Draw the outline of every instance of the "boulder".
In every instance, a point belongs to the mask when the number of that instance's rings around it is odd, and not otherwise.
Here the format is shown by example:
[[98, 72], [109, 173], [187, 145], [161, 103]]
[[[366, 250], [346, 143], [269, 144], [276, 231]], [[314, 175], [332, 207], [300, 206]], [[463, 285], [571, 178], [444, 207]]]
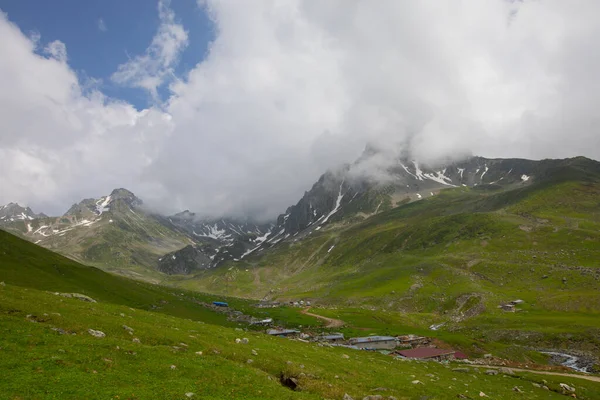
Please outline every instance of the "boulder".
[[503, 367], [499, 369], [499, 372], [506, 375], [515, 375], [515, 373], [512, 369], [505, 367]]
[[575, 388], [568, 385], [564, 383], [560, 383], [559, 385], [564, 391], [571, 392], [575, 392], [576, 390]]
[[98, 330], [91, 329], [88, 329], [88, 333], [93, 336], [99, 338], [103, 338], [107, 335], [103, 332]]

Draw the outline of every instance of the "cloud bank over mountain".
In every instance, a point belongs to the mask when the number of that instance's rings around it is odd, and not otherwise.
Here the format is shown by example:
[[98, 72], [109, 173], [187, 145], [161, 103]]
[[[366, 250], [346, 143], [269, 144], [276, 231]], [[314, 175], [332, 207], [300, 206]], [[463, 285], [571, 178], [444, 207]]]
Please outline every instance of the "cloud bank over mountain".
[[[166, 213], [188, 208], [204, 215], [250, 215], [269, 218], [294, 203], [325, 169], [357, 159], [368, 142], [392, 155], [407, 147], [418, 159], [427, 160], [469, 152], [490, 157], [554, 158], [581, 155], [600, 159], [600, 118], [595, 107], [600, 101], [600, 54], [596, 50], [600, 32], [600, 2], [589, 0], [574, 5], [563, 1], [421, 1], [417, 2], [341, 0], [318, 2], [305, 0], [236, 2], [202, 0], [199, 5], [214, 21], [216, 37], [204, 59], [184, 76], [172, 76], [172, 67], [184, 46], [195, 47], [164, 1], [159, 2], [160, 24], [145, 53], [132, 56], [130, 63], [115, 67], [115, 82], [146, 89], [157, 99], [155, 107], [139, 111], [126, 102], [105, 96], [99, 87], [80, 80], [69, 64], [68, 49], [59, 41], [45, 42], [43, 37], [26, 35], [4, 15], [0, 15], [0, 170], [0, 204], [18, 200], [46, 213], [59, 213], [80, 198], [107, 194], [115, 187], [128, 187], [153, 207]], [[168, 99], [159, 101], [157, 89], [166, 85]]]

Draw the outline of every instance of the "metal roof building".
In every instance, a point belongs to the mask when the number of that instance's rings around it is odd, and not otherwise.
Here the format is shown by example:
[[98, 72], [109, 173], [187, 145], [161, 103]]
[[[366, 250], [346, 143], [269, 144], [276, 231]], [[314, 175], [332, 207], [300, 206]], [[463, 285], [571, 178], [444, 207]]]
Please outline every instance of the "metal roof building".
[[286, 329], [269, 329], [268, 331], [267, 329], [267, 334], [274, 336], [287, 336], [291, 335], [300, 334], [300, 330]]
[[366, 337], [352, 338], [349, 340], [350, 344], [362, 349], [394, 349], [397, 345], [397, 340], [395, 337], [387, 336], [370, 336]]
[[434, 348], [414, 348], [416, 349], [403, 350], [396, 352], [400, 355], [407, 358], [424, 359], [445, 359], [454, 358], [455, 350], [442, 349]]

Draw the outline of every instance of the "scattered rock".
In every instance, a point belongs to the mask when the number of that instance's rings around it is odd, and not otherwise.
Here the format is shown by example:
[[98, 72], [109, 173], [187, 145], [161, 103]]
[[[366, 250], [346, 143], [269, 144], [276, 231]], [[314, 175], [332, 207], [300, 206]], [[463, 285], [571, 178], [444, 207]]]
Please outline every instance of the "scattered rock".
[[258, 355], [257, 351], [253, 349], [251, 352], [252, 355], [254, 356], [258, 356]]
[[202, 351], [198, 351], [194, 353], [197, 355], [201, 355], [199, 356], [203, 355], [203, 352]]
[[137, 344], [141, 343], [140, 339], [134, 337], [132, 340], [133, 343], [139, 343]]
[[484, 392], [480, 391], [479, 394], [480, 397], [488, 397]]
[[363, 397], [363, 400], [383, 400], [383, 397], [380, 395], [369, 395], [365, 397]]
[[175, 370], [177, 367], [175, 365], [171, 365], [170, 368], [171, 370]]
[[498, 371], [494, 369], [489, 369], [485, 371], [485, 374], [490, 375], [498, 375]]
[[389, 395], [388, 400], [399, 400], [394, 396], [390, 396]]
[[351, 358], [350, 357], [349, 355], [345, 354], [344, 355], [343, 353], [342, 358], [347, 359]]
[[5, 282], [1, 281], [3, 282], [0, 282], [0, 286], [6, 286]]
[[522, 391], [518, 386], [514, 386], [512, 390], [518, 393], [523, 393], [523, 389]]
[[493, 357], [492, 354], [491, 354], [487, 353], [489, 354], [484, 354], [483, 358], [488, 359], [489, 359]]
[[98, 330], [91, 329], [88, 329], [88, 333], [93, 336], [99, 338], [103, 338], [107, 335], [103, 332]]
[[188, 392], [184, 394], [186, 395], [185, 396], [189, 398], [191, 398], [196, 394], [192, 392]]
[[252, 359], [248, 359], [247, 362], [247, 364], [250, 364], [254, 362], [254, 360]]
[[374, 389], [371, 390], [374, 391], [386, 391], [390, 389], [382, 387], [378, 387]]
[[130, 327], [126, 325], [124, 325], [122, 326], [124, 330], [125, 330], [131, 334], [133, 334], [134, 330]]
[[354, 400], [351, 396], [346, 393], [343, 397], [342, 400]]
[[123, 317], [127, 316], [123, 313], [120, 313], [121, 318], [122, 317]]
[[247, 344], [249, 343], [249, 339], [247, 338], [243, 338], [241, 341], [242, 344]]
[[535, 387], [540, 388], [543, 386], [537, 383], [533, 382], [532, 382], [532, 385]]
[[559, 383], [559, 386], [566, 391], [571, 392], [575, 392], [576, 390], [575, 388], [568, 385], [564, 383]]
[[506, 375], [514, 375], [515, 373], [512, 369], [504, 367], [500, 368], [499, 367], [499, 372]]
[[422, 384], [423, 386], [423, 383], [419, 380], [414, 380], [410, 383], [415, 384]]
[[64, 330], [65, 329], [60, 328], [51, 328], [52, 330], [57, 332], [61, 335], [64, 335], [68, 333]]
[[59, 295], [63, 297], [72, 298], [87, 302], [96, 303], [97, 301], [90, 297], [79, 293], [57, 293], [57, 295]]
[[240, 338], [236, 338], [235, 341], [236, 345], [237, 344], [241, 343], [241, 339]]

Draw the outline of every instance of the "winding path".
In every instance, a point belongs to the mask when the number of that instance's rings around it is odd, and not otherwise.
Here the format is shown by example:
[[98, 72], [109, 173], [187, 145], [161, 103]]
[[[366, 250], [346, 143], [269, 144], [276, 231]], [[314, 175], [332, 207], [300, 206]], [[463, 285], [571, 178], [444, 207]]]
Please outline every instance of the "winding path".
[[[586, 375], [574, 374], [557, 372], [545, 371], [534, 370], [530, 369], [517, 368], [507, 367], [514, 371], [521, 372], [525, 372], [530, 373], [547, 375], [560, 376], [572, 378], [577, 378], [591, 381], [596, 382], [600, 382], [600, 376]], [[502, 367], [497, 366], [485, 365], [475, 365], [473, 364], [469, 366], [480, 368], [498, 369]]]
[[337, 328], [341, 327], [346, 324], [345, 323], [344, 321], [337, 319], [330, 318], [322, 316], [317, 314], [311, 313], [308, 311], [312, 308], [311, 307], [307, 307], [300, 312], [303, 314], [308, 315], [322, 320], [326, 322], [325, 328]]

